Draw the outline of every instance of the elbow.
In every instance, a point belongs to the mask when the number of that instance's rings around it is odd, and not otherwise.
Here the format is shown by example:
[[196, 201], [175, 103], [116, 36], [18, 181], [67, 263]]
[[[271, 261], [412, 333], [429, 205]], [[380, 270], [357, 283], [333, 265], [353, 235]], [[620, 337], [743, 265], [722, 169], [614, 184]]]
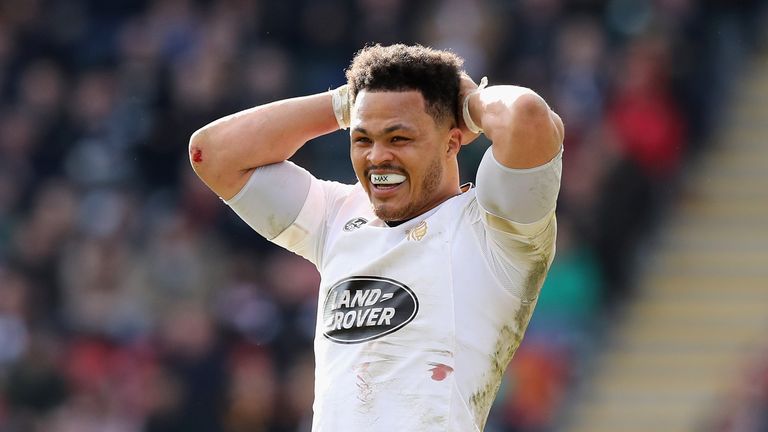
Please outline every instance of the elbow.
[[528, 91], [520, 95], [513, 103], [510, 108], [510, 116], [516, 119], [524, 119], [528, 121], [532, 121], [549, 119], [550, 115], [550, 109], [548, 105], [541, 96], [532, 91]]
[[503, 131], [519, 128], [523, 125], [532, 126], [536, 125], [540, 126], [542, 121], [549, 119], [550, 113], [549, 107], [542, 97], [529, 89], [517, 87], [510, 87], [509, 93], [496, 102], [491, 104], [486, 108], [489, 115], [483, 118], [483, 126], [486, 131], [489, 129]]
[[193, 133], [189, 140], [188, 151], [189, 162], [196, 175], [205, 183], [211, 187], [216, 177], [220, 175], [217, 171], [217, 165], [216, 160], [220, 158], [217, 157], [215, 149], [212, 145], [208, 129], [202, 128]]
[[551, 136], [554, 141], [559, 145], [563, 140], [564, 131], [561, 119], [549, 106], [543, 98], [534, 92], [530, 91], [519, 96], [511, 106], [508, 112], [507, 124], [532, 128], [547, 136]]
[[208, 133], [206, 129], [202, 128], [193, 133], [189, 141], [188, 149], [190, 162], [193, 168], [197, 172], [203, 161], [204, 152], [207, 148]]
[[504, 165], [511, 168], [530, 168], [542, 165], [557, 155], [561, 148], [562, 142], [562, 128], [558, 127], [559, 117], [549, 107], [543, 98], [530, 90], [526, 89], [511, 97], [504, 103], [497, 103], [496, 114], [490, 116], [487, 126], [485, 117], [482, 122], [487, 136], [493, 141], [494, 149], [494, 156]]
[[190, 138], [188, 148], [188, 155], [191, 166], [197, 177], [219, 196], [226, 193], [222, 188], [222, 178], [223, 174], [220, 168], [220, 157], [217, 153], [215, 141], [211, 139], [209, 130], [205, 127], [194, 132]]

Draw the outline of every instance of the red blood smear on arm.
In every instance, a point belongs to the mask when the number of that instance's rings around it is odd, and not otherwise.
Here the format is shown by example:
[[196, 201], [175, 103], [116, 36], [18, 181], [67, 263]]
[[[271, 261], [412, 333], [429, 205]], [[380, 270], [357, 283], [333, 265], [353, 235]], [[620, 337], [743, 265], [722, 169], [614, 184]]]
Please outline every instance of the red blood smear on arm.
[[194, 151], [192, 158], [193, 162], [198, 163], [202, 162], [202, 151], [199, 149], [198, 149]]

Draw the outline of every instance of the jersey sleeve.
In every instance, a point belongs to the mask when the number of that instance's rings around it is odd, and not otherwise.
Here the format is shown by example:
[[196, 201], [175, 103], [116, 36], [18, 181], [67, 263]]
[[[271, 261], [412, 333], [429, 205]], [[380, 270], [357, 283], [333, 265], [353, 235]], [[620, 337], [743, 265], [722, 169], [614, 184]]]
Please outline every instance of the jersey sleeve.
[[351, 186], [335, 182], [319, 180], [304, 169], [288, 161], [256, 168], [241, 192], [226, 202], [245, 222], [261, 235], [272, 242], [305, 258], [317, 265], [321, 257], [329, 218], [350, 191]]
[[520, 226], [517, 228], [527, 231], [535, 227], [536, 223], [542, 221], [554, 210], [559, 191], [562, 171], [562, 150], [550, 161], [537, 167], [526, 169], [513, 169], [504, 166], [496, 160], [490, 147], [486, 152], [480, 164], [477, 175], [477, 196], [479, 205], [488, 213], [509, 221]]
[[477, 200], [484, 229], [489, 262], [499, 280], [504, 281], [508, 291], [525, 302], [533, 302], [537, 297], [545, 276], [554, 257], [556, 232], [555, 206], [559, 191], [562, 168], [562, 150], [550, 161], [540, 166], [528, 169], [513, 169], [505, 167], [496, 160], [489, 147], [480, 165], [477, 176]]

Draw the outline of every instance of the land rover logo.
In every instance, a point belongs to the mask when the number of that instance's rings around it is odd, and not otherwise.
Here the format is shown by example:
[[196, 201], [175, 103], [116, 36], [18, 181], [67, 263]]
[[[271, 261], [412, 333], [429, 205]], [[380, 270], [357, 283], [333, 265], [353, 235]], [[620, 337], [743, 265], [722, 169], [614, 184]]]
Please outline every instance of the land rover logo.
[[394, 280], [379, 277], [359, 276], [345, 279], [334, 285], [329, 291], [323, 306], [323, 332], [326, 337], [335, 342], [348, 344], [359, 343], [375, 339], [398, 330], [413, 320], [418, 311], [418, 300], [410, 288]]

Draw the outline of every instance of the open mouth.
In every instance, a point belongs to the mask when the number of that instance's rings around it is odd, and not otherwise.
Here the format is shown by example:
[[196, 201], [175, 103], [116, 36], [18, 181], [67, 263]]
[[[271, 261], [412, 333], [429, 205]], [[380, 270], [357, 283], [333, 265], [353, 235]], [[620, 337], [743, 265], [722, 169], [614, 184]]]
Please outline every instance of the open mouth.
[[372, 187], [379, 190], [388, 190], [393, 189], [397, 187], [403, 183], [407, 179], [404, 175], [393, 173], [379, 173], [377, 174], [370, 174], [370, 177], [369, 177]]

